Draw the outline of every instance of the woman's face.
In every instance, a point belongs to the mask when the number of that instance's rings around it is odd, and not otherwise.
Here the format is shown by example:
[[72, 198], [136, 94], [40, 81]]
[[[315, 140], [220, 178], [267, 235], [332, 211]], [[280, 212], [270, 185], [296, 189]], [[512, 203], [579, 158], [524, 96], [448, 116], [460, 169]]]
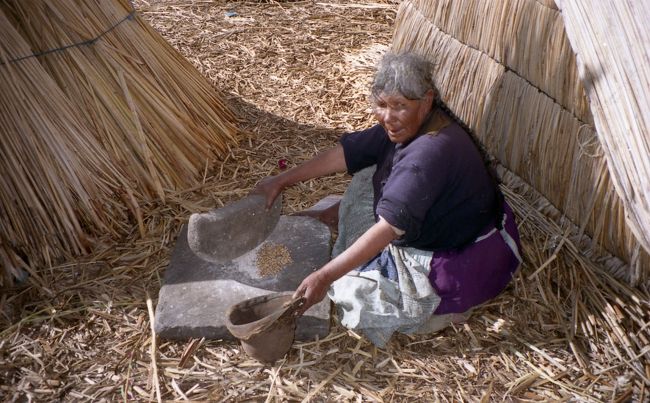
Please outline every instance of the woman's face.
[[383, 92], [373, 100], [373, 110], [375, 117], [384, 128], [388, 134], [390, 141], [401, 144], [407, 142], [416, 136], [420, 127], [423, 123], [432, 107], [433, 95], [433, 91], [429, 90], [424, 97], [418, 100], [410, 100], [399, 94], [392, 93], [390, 94]]

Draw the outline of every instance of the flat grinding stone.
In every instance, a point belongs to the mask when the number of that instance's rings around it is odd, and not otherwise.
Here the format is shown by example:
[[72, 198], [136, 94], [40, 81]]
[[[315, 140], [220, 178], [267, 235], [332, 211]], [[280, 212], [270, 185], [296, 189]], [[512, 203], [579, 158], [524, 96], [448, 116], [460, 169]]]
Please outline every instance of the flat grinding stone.
[[236, 258], [256, 247], [268, 237], [277, 225], [281, 210], [281, 194], [277, 197], [272, 207], [267, 211], [265, 207], [266, 198], [258, 194], [253, 194], [218, 209], [203, 213], [195, 213], [190, 216], [187, 229], [187, 241], [191, 250], [200, 257], [205, 260], [216, 263], [224, 263]]
[[[193, 252], [187, 241], [187, 225], [181, 230], [166, 270], [156, 309], [155, 320], [156, 333], [163, 338], [174, 339], [204, 338], [213, 339], [234, 339], [226, 327], [226, 312], [230, 306], [246, 299], [274, 292], [295, 290], [305, 277], [325, 264], [330, 259], [330, 231], [326, 225], [310, 217], [294, 216], [281, 216], [275, 228], [262, 243], [239, 257], [224, 263], [216, 263], [203, 259]], [[297, 320], [296, 339], [302, 341], [325, 337], [330, 331], [330, 300], [327, 298], [313, 306]], [[284, 246], [289, 252], [292, 262], [279, 273], [271, 276], [260, 276], [256, 253], [267, 243]]]

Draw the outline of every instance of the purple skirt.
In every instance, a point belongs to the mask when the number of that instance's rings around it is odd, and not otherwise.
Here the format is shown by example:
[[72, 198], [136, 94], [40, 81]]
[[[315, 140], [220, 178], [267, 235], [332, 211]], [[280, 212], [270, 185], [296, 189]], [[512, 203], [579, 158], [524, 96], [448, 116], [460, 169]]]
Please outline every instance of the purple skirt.
[[[435, 252], [432, 259], [429, 279], [433, 287], [441, 298], [441, 302], [434, 314], [439, 315], [451, 313], [462, 313], [495, 297], [506, 288], [520, 264], [518, 257], [508, 245], [499, 231], [497, 230], [486, 237], [459, 250]], [[512, 237], [520, 251], [520, 240], [513, 213], [509, 205], [504, 202], [505, 223], [504, 229]], [[493, 223], [483, 230], [477, 239], [489, 234], [495, 227]]]

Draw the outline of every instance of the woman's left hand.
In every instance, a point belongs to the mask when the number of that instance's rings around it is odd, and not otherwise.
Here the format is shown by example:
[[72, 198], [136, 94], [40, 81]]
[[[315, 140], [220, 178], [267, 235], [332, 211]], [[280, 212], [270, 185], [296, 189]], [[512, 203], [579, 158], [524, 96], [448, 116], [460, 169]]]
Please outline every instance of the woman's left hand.
[[294, 293], [294, 298], [300, 297], [304, 297], [305, 300], [298, 314], [301, 315], [311, 306], [323, 300], [326, 295], [331, 283], [326, 277], [322, 269], [312, 273], [304, 279]]

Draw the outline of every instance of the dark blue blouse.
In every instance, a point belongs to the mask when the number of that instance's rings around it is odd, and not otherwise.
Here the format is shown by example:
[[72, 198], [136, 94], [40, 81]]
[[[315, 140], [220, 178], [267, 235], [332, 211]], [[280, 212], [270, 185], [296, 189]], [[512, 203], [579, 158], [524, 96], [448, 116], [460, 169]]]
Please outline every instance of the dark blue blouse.
[[375, 219], [382, 217], [393, 226], [406, 232], [394, 244], [428, 250], [446, 250], [459, 248], [473, 241], [483, 228], [492, 223], [496, 214], [496, 191], [495, 184], [488, 172], [479, 151], [468, 134], [457, 123], [452, 123], [435, 133], [427, 133], [427, 122], [419, 134], [407, 144], [395, 144], [390, 141], [383, 127], [377, 125], [362, 131], [345, 134], [339, 141], [343, 146], [348, 173], [352, 174], [366, 167], [376, 164], [377, 169], [373, 177]]

